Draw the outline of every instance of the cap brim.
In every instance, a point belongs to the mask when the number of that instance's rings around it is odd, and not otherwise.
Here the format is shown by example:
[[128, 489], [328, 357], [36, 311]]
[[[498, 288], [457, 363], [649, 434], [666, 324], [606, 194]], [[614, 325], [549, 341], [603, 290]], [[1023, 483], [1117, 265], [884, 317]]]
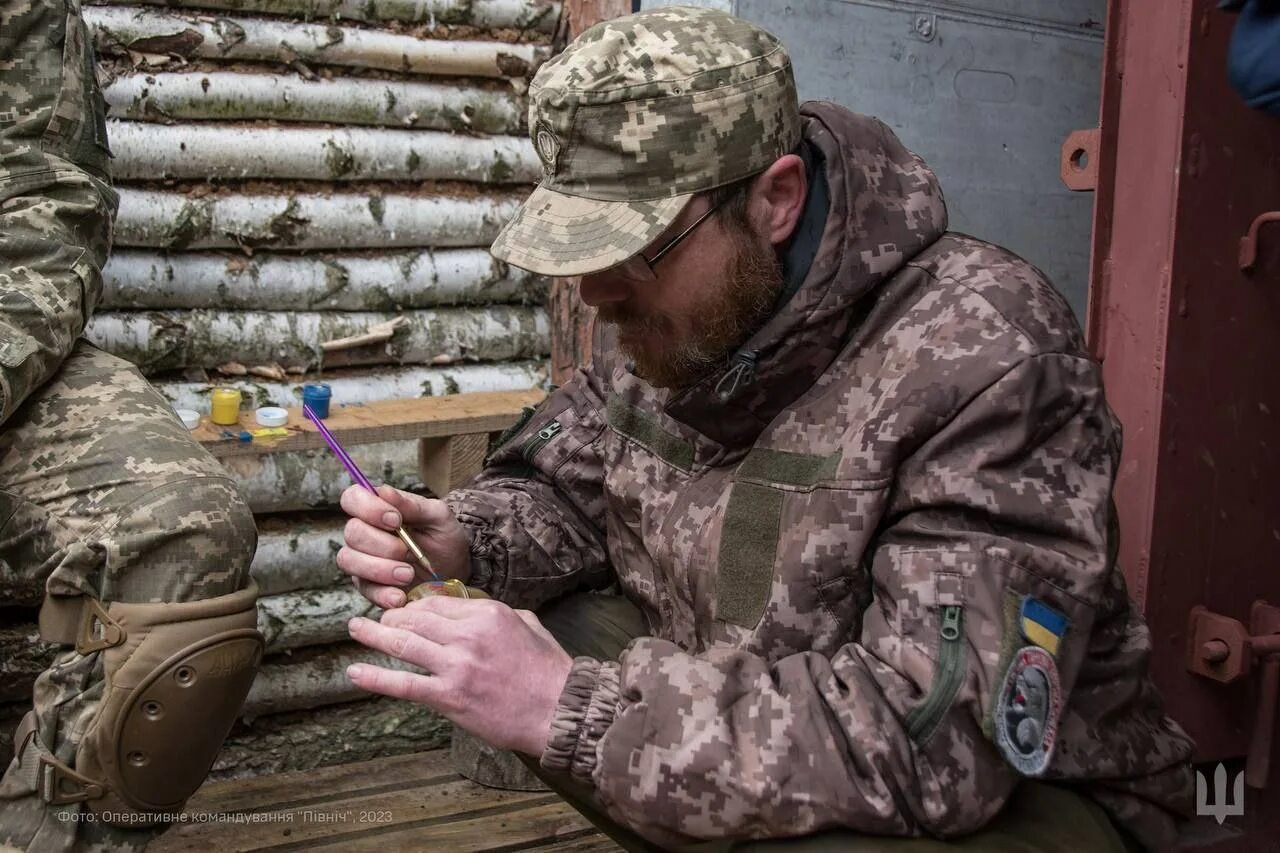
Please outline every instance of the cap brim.
[[675, 219], [692, 197], [693, 193], [649, 201], [604, 201], [571, 196], [538, 186], [503, 229], [491, 247], [491, 253], [500, 260], [537, 273], [556, 276], [582, 275], [603, 270], [625, 261], [656, 239]]

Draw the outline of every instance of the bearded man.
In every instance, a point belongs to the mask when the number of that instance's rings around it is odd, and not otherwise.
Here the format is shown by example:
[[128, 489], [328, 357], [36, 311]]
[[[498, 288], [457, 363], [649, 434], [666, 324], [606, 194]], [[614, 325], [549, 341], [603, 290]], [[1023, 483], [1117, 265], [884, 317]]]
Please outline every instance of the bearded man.
[[[946, 209], [934, 174], [880, 122], [825, 102], [798, 105], [788, 56], [774, 37], [747, 22], [711, 10], [667, 7], [596, 25], [540, 70], [530, 90], [530, 131], [545, 177], [493, 246], [496, 257], [546, 275], [581, 275], [581, 299], [600, 310], [594, 359], [504, 440], [475, 481], [440, 502], [393, 491], [345, 493], [350, 521], [338, 563], [387, 614], [351, 624], [354, 638], [422, 667], [428, 675], [357, 665], [348, 674], [361, 688], [427, 703], [487, 742], [525, 754], [541, 776], [629, 850], [743, 849], [942, 850], [957, 836], [979, 851], [1167, 849], [1190, 800], [1189, 743], [1146, 676], [1151, 639], [1116, 567], [1112, 487], [1121, 435], [1070, 309], [1038, 270], [1003, 249], [946, 230]], [[440, 572], [487, 592], [496, 602], [430, 598], [405, 606], [404, 587], [419, 580], [393, 530], [404, 521]]]

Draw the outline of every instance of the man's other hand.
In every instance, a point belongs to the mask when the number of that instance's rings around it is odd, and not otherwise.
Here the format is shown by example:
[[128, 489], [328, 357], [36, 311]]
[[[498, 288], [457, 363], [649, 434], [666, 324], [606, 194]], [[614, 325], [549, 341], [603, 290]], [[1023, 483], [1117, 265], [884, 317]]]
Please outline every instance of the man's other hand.
[[432, 596], [384, 613], [380, 622], [356, 617], [348, 625], [354, 640], [425, 670], [428, 674], [392, 670], [369, 664], [354, 664], [347, 669], [348, 676], [356, 686], [369, 691], [424, 704], [496, 748], [517, 750], [538, 758], [545, 749], [555, 711], [572, 666], [572, 659], [530, 611], [517, 611], [500, 602]]
[[457, 578], [465, 583], [470, 577], [469, 540], [463, 528], [443, 501], [425, 498], [384, 485], [379, 487], [377, 496], [354, 484], [342, 493], [340, 505], [350, 518], [344, 530], [344, 546], [335, 557], [338, 567], [352, 578], [357, 589], [373, 603], [385, 609], [403, 607], [407, 601], [405, 589], [432, 578], [416, 562], [395, 531], [402, 522], [442, 579]]

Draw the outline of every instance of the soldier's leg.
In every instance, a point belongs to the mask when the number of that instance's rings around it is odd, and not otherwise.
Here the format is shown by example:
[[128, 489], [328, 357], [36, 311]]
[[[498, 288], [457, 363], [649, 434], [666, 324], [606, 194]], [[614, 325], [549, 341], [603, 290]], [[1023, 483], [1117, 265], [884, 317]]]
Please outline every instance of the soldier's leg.
[[[707, 842], [675, 848], [678, 853], [820, 853], [839, 851], [843, 853], [943, 853], [958, 850], [980, 853], [1074, 853], [1085, 850], [1101, 853], [1123, 853], [1140, 848], [1123, 839], [1100, 806], [1079, 793], [1046, 783], [1030, 782], [1020, 785], [1004, 811], [989, 826], [970, 836], [952, 841], [876, 837], [845, 830], [833, 830], [798, 838], [748, 842]], [[542, 623], [571, 655], [616, 660], [629, 641], [648, 632], [641, 612], [624, 597], [578, 593], [549, 603], [537, 613]], [[613, 821], [592, 804], [590, 793], [566, 774], [548, 773], [530, 759], [523, 760], [554, 791], [563, 797], [597, 827], [630, 853], [658, 853], [663, 849]]]
[[[11, 601], [41, 607], [41, 634], [66, 646], [34, 686], [34, 707], [15, 740], [16, 755], [0, 785], [0, 840], [41, 851], [66, 849], [77, 831], [81, 842], [109, 836], [117, 849], [144, 836], [106, 826], [114, 812], [125, 826], [137, 824], [136, 803], [181, 801], [204, 778], [244, 696], [260, 653], [248, 571], [257, 538], [252, 516], [223, 468], [193, 441], [164, 399], [132, 365], [80, 341], [55, 378], [37, 390], [0, 430], [0, 588]], [[199, 658], [203, 647], [216, 657]]]

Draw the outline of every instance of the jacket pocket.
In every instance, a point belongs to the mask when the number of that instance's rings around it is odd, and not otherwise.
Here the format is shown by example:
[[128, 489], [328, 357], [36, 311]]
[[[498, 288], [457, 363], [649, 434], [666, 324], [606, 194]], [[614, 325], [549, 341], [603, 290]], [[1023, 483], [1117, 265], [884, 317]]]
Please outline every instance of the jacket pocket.
[[584, 413], [573, 407], [567, 407], [553, 416], [547, 415], [535, 416], [532, 423], [526, 426], [523, 432], [512, 440], [510, 450], [518, 453], [521, 461], [528, 469], [538, 471], [549, 477], [557, 477], [563, 468], [583, 447], [597, 440], [603, 428], [603, 422], [592, 410]]
[[940, 571], [935, 577], [935, 609], [938, 621], [936, 662], [929, 690], [922, 702], [911, 710], [906, 717], [906, 725], [909, 736], [919, 744], [927, 743], [951, 707], [963, 683], [968, 661], [968, 651], [964, 628], [963, 575]]

